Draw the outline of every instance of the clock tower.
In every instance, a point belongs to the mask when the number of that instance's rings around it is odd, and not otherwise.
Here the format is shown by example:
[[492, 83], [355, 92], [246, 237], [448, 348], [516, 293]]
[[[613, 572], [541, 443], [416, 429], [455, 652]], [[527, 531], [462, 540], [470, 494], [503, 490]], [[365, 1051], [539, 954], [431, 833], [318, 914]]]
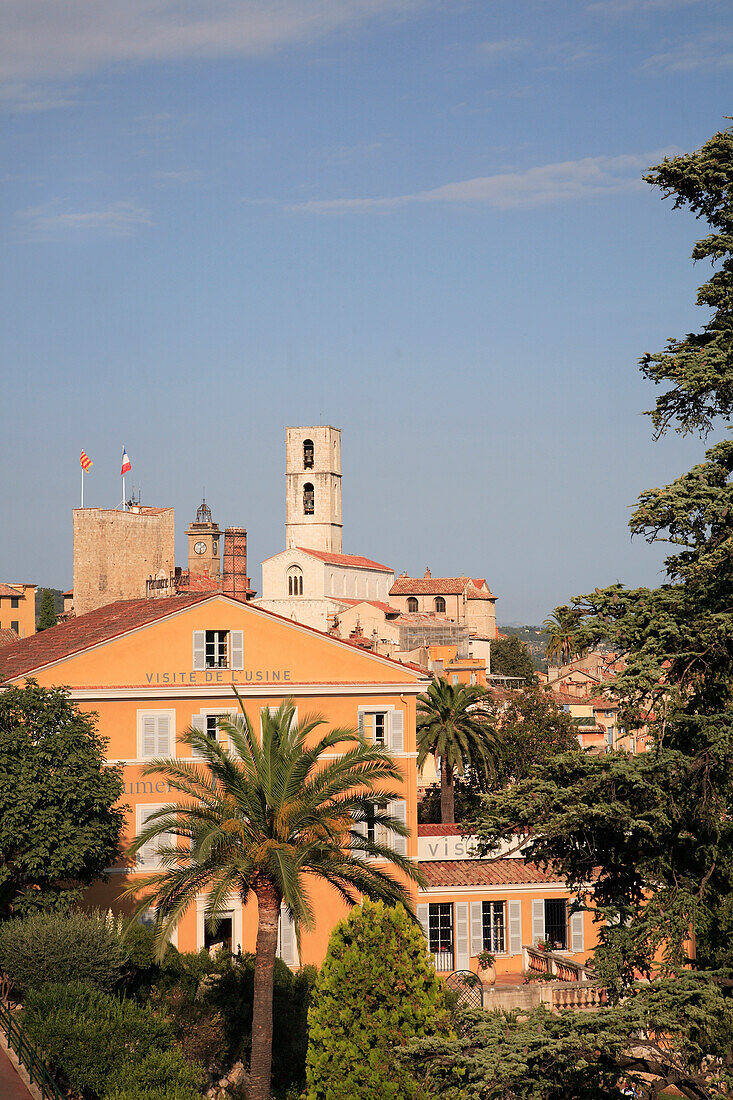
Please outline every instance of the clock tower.
[[196, 513], [196, 521], [192, 522], [186, 532], [188, 539], [188, 565], [190, 575], [206, 575], [213, 580], [219, 581], [221, 576], [220, 553], [221, 533], [217, 523], [213, 522], [211, 511], [204, 498]]

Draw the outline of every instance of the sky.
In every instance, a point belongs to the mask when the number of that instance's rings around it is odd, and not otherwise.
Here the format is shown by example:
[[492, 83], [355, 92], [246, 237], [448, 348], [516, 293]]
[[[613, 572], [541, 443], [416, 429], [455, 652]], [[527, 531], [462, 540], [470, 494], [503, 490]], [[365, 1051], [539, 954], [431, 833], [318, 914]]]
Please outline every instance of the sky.
[[85, 505], [115, 508], [121, 499], [120, 456], [125, 445], [144, 504], [176, 507], [177, 559], [186, 566], [185, 530], [205, 492], [217, 523], [247, 527], [251, 576], [261, 588], [260, 561], [284, 548], [284, 426], [329, 423], [342, 429], [344, 548], [413, 574], [485, 576], [496, 597], [499, 623], [538, 622], [569, 597], [618, 580], [630, 585], [659, 584], [664, 550], [628, 536], [630, 510], [641, 490], [667, 483], [702, 457], [705, 443], [673, 434], [654, 443], [648, 416], [656, 391], [638, 372], [638, 358], [705, 323], [694, 294], [710, 271], [694, 268], [688, 256], [706, 228], [641, 180], [648, 166], [699, 146], [728, 122], [733, 56], [730, 8], [720, 0], [114, 0], [0, 0], [0, 71], [3, 407], [0, 417], [0, 579], [66, 588], [72, 584], [72, 508], [79, 506], [81, 448], [94, 460], [85, 485]]

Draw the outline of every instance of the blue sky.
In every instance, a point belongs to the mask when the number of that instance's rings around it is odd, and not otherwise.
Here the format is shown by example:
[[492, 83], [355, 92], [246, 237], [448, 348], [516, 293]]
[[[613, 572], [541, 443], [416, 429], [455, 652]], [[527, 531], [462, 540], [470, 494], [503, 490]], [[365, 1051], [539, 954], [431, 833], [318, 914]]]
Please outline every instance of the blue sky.
[[643, 170], [665, 156], [699, 147], [729, 115], [733, 41], [728, 4], [709, 0], [126, 0], [2, 0], [1, 105], [5, 171], [2, 178], [3, 380], [0, 579], [71, 585], [71, 509], [78, 505], [80, 448], [93, 457], [85, 503], [113, 508], [120, 498], [119, 458], [125, 443], [145, 503], [176, 506], [179, 560], [185, 565], [184, 531], [205, 489], [217, 521], [249, 528], [250, 574], [260, 587], [259, 561], [284, 546], [284, 425], [328, 422], [343, 428], [345, 547], [412, 573], [485, 575], [496, 595], [501, 622], [538, 621], [572, 595], [612, 581], [657, 584], [662, 551], [629, 539], [626, 523], [639, 491], [670, 480], [703, 454], [702, 442], [675, 436], [653, 444], [647, 417], [655, 393], [636, 370], [638, 356], [705, 322], [694, 292], [707, 275], [688, 260], [692, 245], [705, 229], [641, 181]]

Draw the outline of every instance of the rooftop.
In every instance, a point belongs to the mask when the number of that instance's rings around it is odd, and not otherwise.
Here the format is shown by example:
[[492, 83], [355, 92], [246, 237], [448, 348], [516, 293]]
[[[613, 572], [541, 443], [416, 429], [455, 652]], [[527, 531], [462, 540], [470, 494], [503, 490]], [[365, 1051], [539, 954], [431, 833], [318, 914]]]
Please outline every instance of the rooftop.
[[298, 547], [297, 549], [326, 563], [341, 566], [374, 570], [389, 573], [395, 572], [392, 568], [362, 556], [354, 555], [339, 554], [308, 548]]
[[420, 869], [426, 878], [428, 887], [483, 886], [533, 884], [531, 883], [566, 885], [560, 874], [549, 869], [543, 869], [520, 858], [501, 858], [492, 860], [461, 860], [427, 861], [420, 863]]
[[390, 591], [390, 595], [456, 595], [465, 594], [467, 599], [495, 600], [484, 579], [475, 579], [467, 576], [449, 577], [436, 577], [428, 576], [420, 578], [415, 578], [402, 575], [396, 579]]

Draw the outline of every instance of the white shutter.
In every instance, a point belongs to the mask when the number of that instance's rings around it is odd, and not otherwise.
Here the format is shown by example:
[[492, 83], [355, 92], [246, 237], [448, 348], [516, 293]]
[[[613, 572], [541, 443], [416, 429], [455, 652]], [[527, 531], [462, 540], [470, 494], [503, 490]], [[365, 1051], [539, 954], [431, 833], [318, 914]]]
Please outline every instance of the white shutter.
[[404, 753], [404, 725], [403, 712], [400, 710], [395, 710], [391, 712], [390, 721], [390, 748], [393, 753]]
[[476, 957], [483, 951], [483, 906], [482, 901], [471, 901], [470, 906], [471, 946], [470, 952], [472, 957]]
[[[193, 715], [191, 721], [191, 727], [195, 730], [204, 733], [206, 732], [206, 715]], [[193, 746], [192, 751], [193, 757], [201, 759], [203, 754], [194, 747]]]
[[206, 635], [205, 631], [195, 630], [193, 633], [193, 670], [203, 670], [205, 667], [205, 648]]
[[469, 950], [469, 906], [467, 902], [456, 902], [455, 907], [455, 970], [468, 970], [470, 965]]
[[582, 953], [584, 950], [584, 942], [583, 911], [572, 914], [570, 918], [570, 951], [573, 953]]
[[364, 712], [359, 710], [358, 715], [358, 734], [359, 738], [363, 741], [365, 736], [364, 729]]
[[286, 907], [281, 905], [278, 930], [278, 948], [277, 953], [284, 963], [290, 966], [297, 966], [299, 961], [298, 957], [297, 942], [294, 923]]
[[[367, 831], [367, 823], [364, 821], [354, 821], [352, 824], [352, 831], [362, 837], [366, 837]], [[353, 858], [362, 860], [367, 858], [366, 854], [362, 849], [357, 847], [358, 841], [352, 837], [351, 844]]]
[[159, 714], [157, 720], [157, 734], [156, 755], [168, 756], [171, 751], [171, 719], [169, 714]]
[[418, 920], [422, 927], [426, 942], [429, 946], [429, 904], [419, 904], [416, 908], [416, 912]]
[[[390, 814], [406, 826], [407, 823], [407, 804], [405, 799], [395, 799], [390, 802]], [[407, 856], [407, 838], [396, 833], [392, 832], [390, 836], [391, 847], [395, 853], [403, 856]]]
[[545, 940], [545, 907], [543, 899], [532, 899], [532, 944], [535, 945], [540, 941]]
[[[146, 842], [136, 854], [136, 863], [139, 868], [146, 871], [158, 868], [160, 864], [157, 854], [158, 847], [170, 844], [172, 839], [170, 834], [164, 833]], [[136, 809], [136, 822], [138, 835], [144, 829], [150, 816], [163, 807], [159, 804], [138, 805]]]
[[156, 716], [152, 714], [142, 714], [140, 721], [141, 734], [140, 755], [144, 758], [156, 756]]
[[234, 631], [230, 631], [229, 639], [230, 643], [230, 668], [233, 670], [243, 670], [243, 631], [238, 630]]
[[510, 955], [520, 955], [522, 951], [521, 900], [508, 901], [508, 923], [509, 929], [508, 946]]

